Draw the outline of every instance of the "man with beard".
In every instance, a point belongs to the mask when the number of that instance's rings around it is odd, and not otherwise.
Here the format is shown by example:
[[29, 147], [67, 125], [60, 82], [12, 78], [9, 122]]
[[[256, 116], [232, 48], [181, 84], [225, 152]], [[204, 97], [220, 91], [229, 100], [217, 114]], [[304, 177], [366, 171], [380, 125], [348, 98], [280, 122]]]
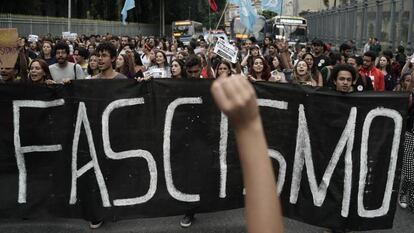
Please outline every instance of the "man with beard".
[[316, 39], [312, 41], [312, 52], [314, 56], [314, 64], [316, 64], [318, 69], [320, 70], [324, 67], [328, 65], [329, 65], [329, 58], [324, 55], [325, 49], [325, 45], [322, 40], [318, 39]]
[[381, 70], [377, 69], [374, 64], [375, 62], [376, 56], [374, 52], [370, 51], [367, 52], [363, 54], [363, 63], [362, 67], [359, 71], [359, 74], [368, 77], [372, 83], [375, 91], [384, 91], [385, 87], [384, 75]]
[[71, 80], [81, 79], [85, 79], [85, 75], [80, 65], [76, 65], [75, 63], [70, 62], [67, 60], [69, 52], [69, 46], [63, 42], [58, 42], [55, 47], [55, 55], [57, 63], [49, 66], [52, 78], [55, 83], [62, 83], [67, 82]]

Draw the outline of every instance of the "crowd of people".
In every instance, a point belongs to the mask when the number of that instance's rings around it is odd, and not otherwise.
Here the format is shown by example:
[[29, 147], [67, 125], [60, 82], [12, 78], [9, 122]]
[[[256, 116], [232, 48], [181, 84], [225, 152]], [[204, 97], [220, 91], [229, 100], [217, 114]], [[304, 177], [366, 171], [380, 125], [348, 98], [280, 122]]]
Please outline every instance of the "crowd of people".
[[[414, 58], [405, 54], [404, 47], [399, 46], [396, 51], [382, 50], [379, 42], [371, 38], [359, 55], [352, 41], [345, 42], [336, 48], [316, 38], [308, 43], [290, 45], [287, 41], [277, 40], [267, 37], [260, 43], [253, 37], [245, 40], [229, 41], [238, 51], [237, 62], [233, 63], [222, 58], [213, 52], [215, 39], [210, 44], [202, 38], [195, 38], [185, 45], [178, 40], [162, 38], [138, 36], [137, 37], [105, 35], [81, 36], [74, 41], [46, 36], [35, 42], [28, 42], [26, 38], [20, 38], [18, 42], [19, 54], [15, 66], [10, 68], [1, 68], [1, 76], [0, 83], [27, 82], [29, 83], [62, 84], [78, 79], [134, 79], [144, 81], [154, 78], [190, 79], [222, 79], [234, 76], [243, 77], [252, 82], [264, 81], [331, 89], [343, 93], [373, 91], [379, 92], [394, 91], [413, 92], [414, 84]], [[401, 207], [414, 209], [414, 168], [412, 164], [413, 154], [404, 161], [402, 184], [399, 200]], [[414, 113], [412, 105], [413, 96], [411, 93], [406, 133], [413, 133], [413, 123]], [[194, 218], [194, 213], [188, 213], [181, 222], [182, 227], [190, 226]]]

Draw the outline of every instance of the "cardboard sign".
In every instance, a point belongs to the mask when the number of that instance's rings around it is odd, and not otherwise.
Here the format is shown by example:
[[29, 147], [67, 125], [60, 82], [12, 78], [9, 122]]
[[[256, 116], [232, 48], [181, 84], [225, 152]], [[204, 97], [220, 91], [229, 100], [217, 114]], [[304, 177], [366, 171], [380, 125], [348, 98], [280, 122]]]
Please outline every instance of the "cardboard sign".
[[0, 67], [7, 68], [9, 68], [14, 67], [18, 56], [18, 52], [17, 45], [18, 36], [17, 29], [15, 28], [12, 28], [8, 29], [0, 29]]
[[231, 63], [236, 63], [237, 61], [237, 49], [234, 48], [234, 46], [224, 40], [220, 38], [219, 38], [214, 49], [214, 53], [227, 60], [233, 62]]
[[38, 36], [36, 35], [29, 35], [28, 40], [30, 42], [38, 42]]

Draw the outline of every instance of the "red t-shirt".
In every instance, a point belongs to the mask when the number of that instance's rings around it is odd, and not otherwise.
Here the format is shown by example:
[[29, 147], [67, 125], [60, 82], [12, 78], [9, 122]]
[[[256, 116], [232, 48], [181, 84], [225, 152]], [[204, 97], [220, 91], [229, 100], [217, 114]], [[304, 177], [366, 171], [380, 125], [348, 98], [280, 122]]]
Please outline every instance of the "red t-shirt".
[[365, 76], [371, 80], [375, 91], [384, 91], [385, 88], [384, 75], [381, 70], [380, 70], [374, 66], [373, 65], [371, 69], [366, 69], [362, 68], [359, 70], [359, 74]]

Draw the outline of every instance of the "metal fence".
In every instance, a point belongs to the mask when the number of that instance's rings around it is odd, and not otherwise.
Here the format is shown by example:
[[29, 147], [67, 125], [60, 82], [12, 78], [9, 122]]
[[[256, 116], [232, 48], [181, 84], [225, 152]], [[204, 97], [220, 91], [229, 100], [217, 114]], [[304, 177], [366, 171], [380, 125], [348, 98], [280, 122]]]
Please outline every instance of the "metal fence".
[[[95, 34], [100, 34], [102, 35], [108, 33], [115, 35], [127, 35], [131, 36], [140, 35], [159, 35], [159, 25], [153, 24], [131, 23], [124, 25], [121, 22], [115, 21], [91, 20], [87, 19], [71, 19], [70, 31], [78, 34], [79, 35], [84, 34], [88, 35]], [[16, 15], [10, 14], [0, 14], [0, 28], [17, 28], [20, 36], [26, 36], [30, 34], [41, 35], [45, 35], [49, 33], [55, 36], [60, 35], [65, 31], [68, 31], [68, 19], [66, 18], [47, 17], [35, 16]], [[168, 29], [172, 27], [166, 26], [167, 31], [166, 36], [171, 33]]]
[[409, 51], [413, 52], [413, 35], [414, 13], [414, 0], [351, 0], [348, 4], [339, 6], [339, 7], [308, 14], [305, 16], [308, 20], [310, 38], [319, 38], [334, 45], [338, 45], [347, 40], [351, 39], [357, 42], [357, 46], [360, 48], [367, 42], [368, 38], [373, 37], [378, 38], [382, 45], [383, 49], [392, 49], [399, 45], [406, 46]]

